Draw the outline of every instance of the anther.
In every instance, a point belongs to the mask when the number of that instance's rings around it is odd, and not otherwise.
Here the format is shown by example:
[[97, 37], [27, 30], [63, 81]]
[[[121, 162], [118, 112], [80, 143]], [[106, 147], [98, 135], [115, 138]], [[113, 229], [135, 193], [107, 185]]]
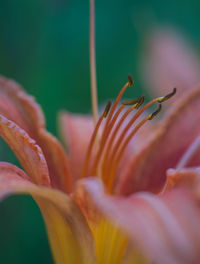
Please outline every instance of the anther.
[[158, 109], [150, 115], [148, 116], [148, 120], [152, 120], [161, 110], [162, 106], [161, 108], [161, 104], [159, 104]]
[[137, 99], [129, 100], [122, 102], [123, 105], [130, 105], [139, 104], [141, 102], [142, 96], [138, 97]]
[[124, 105], [132, 105], [138, 103], [138, 99], [132, 99], [134, 100], [128, 100], [121, 103]]
[[134, 81], [133, 82], [133, 77], [130, 75], [128, 75], [129, 86], [132, 86]]
[[138, 98], [138, 102], [135, 108], [137, 109], [143, 104], [145, 99], [144, 95], [143, 95]]
[[106, 118], [110, 110], [112, 103], [110, 100], [108, 101], [103, 114], [103, 117]]
[[163, 96], [163, 98], [157, 102], [161, 103], [167, 100], [173, 96], [174, 96], [176, 92], [176, 87], [175, 89], [174, 87], [173, 92], [170, 93], [165, 96]]

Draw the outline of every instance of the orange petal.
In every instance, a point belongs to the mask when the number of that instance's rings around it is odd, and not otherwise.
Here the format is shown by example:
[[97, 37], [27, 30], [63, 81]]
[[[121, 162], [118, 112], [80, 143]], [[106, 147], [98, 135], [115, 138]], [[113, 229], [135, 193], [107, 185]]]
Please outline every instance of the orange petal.
[[[149, 85], [158, 97], [158, 93], [165, 94], [169, 92], [173, 87], [178, 87], [177, 94], [181, 96], [183, 92], [188, 91], [200, 82], [200, 61], [197, 56], [192, 49], [188, 43], [180, 36], [175, 32], [169, 29], [160, 29], [154, 31], [148, 41], [147, 49], [147, 53], [143, 60], [143, 67], [142, 69], [143, 79], [147, 81], [146, 86], [149, 87]], [[175, 102], [175, 97], [168, 102]]]
[[69, 197], [59, 191], [44, 187], [38, 187], [26, 179], [24, 172], [11, 164], [0, 163], [0, 200], [11, 194], [30, 194], [35, 200], [40, 208], [40, 209], [45, 221], [51, 247], [55, 262], [59, 264], [78, 264], [95, 263], [93, 240], [91, 233], [87, 224], [79, 209]]
[[[200, 87], [197, 87], [197, 89], [193, 90], [189, 95], [181, 99], [174, 107], [163, 122], [160, 125], [155, 133], [153, 140], [137, 155], [133, 159], [131, 164], [124, 173], [124, 175], [118, 183], [118, 191], [123, 194], [129, 194], [135, 191], [142, 190], [148, 190], [154, 192], [158, 192], [164, 184], [166, 179], [166, 170], [169, 168], [174, 168], [183, 154], [200, 132], [199, 119], [200, 121]], [[193, 164], [193, 166], [199, 165], [200, 160], [195, 158], [196, 165], [192, 159], [188, 165]]]
[[69, 156], [70, 170], [72, 172], [73, 178], [74, 181], [80, 178], [82, 172], [84, 160], [89, 143], [94, 127], [92, 117], [84, 115], [82, 115], [70, 114], [66, 112], [62, 112], [60, 115], [60, 126], [62, 137], [67, 148], [69, 152]]
[[0, 115], [0, 135], [7, 143], [13, 151], [17, 157], [23, 167], [31, 179], [37, 184], [42, 185], [49, 186], [50, 182], [48, 172], [47, 164], [41, 149], [40, 148], [33, 139], [29, 137], [29, 136], [24, 130], [19, 127], [13, 122], [4, 117], [5, 116]]
[[200, 256], [200, 230], [199, 226], [200, 220], [200, 211], [197, 202], [189, 192], [179, 189], [168, 192], [161, 196], [158, 196], [145, 192], [138, 193], [127, 198], [119, 197], [112, 197], [105, 194], [101, 185], [98, 180], [93, 178], [84, 180], [85, 189], [89, 196], [100, 212], [127, 233], [133, 244], [137, 249], [137, 246], [147, 259], [151, 262], [166, 264], [173, 263], [198, 263]]
[[70, 191], [71, 187], [67, 157], [62, 147], [56, 138], [54, 137], [45, 130], [45, 121], [44, 116], [40, 107], [35, 101], [33, 97], [27, 95], [19, 85], [13, 81], [0, 76], [0, 113], [10, 120], [14, 121], [18, 125], [28, 133], [30, 137], [34, 139], [41, 148], [45, 156], [47, 162], [52, 185], [52, 186], [65, 191]]

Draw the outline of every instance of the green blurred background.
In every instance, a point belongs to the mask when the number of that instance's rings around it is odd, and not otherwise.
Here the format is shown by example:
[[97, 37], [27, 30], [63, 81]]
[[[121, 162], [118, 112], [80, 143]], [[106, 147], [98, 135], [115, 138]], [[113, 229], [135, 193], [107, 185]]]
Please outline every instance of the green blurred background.
[[[89, 1], [83, 0], [0, 0], [0, 73], [16, 80], [23, 85], [28, 92], [34, 95], [42, 106], [46, 117], [48, 130], [56, 135], [56, 116], [59, 110], [64, 109], [74, 112], [90, 113], [90, 108], [88, 34], [89, 12]], [[157, 26], [171, 26], [185, 34], [198, 50], [200, 38], [199, 30], [200, 26], [200, 4], [199, 0], [190, 1], [186, 0], [178, 1], [170, 0], [166, 2], [162, 1], [136, 0], [96, 0], [96, 35], [98, 90], [101, 105], [109, 98], [113, 98], [126, 80], [129, 73], [133, 74], [137, 88], [127, 91], [128, 96], [138, 96], [142, 91], [147, 92], [148, 87], [142, 87], [138, 66], [144, 50], [146, 36]], [[42, 219], [39, 210], [30, 197], [21, 197], [13, 196], [0, 204], [0, 263], [21, 263], [53, 263]], [[9, 161], [17, 164], [16, 159], [7, 146], [0, 140], [0, 160]]]

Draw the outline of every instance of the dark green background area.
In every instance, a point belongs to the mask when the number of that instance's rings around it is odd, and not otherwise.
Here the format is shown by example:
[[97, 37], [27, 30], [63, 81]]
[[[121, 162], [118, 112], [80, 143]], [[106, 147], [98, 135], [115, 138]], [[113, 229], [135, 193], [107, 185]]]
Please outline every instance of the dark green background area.
[[[89, 53], [88, 46], [89, 1], [83, 0], [0, 0], [0, 73], [16, 80], [24, 86], [27, 91], [35, 96], [45, 112], [48, 130], [56, 135], [56, 117], [59, 110], [66, 109], [73, 112], [90, 113]], [[108, 98], [113, 98], [127, 79], [127, 75], [131, 73], [134, 77], [136, 84], [136, 88], [128, 90], [127, 95], [131, 97], [138, 96], [142, 91], [148, 93], [148, 87], [142, 87], [139, 72], [139, 62], [142, 55], [146, 37], [155, 26], [171, 26], [185, 34], [198, 50], [200, 39], [199, 29], [200, 25], [200, 2], [184, 0], [180, 1], [126, 0], [96, 0], [96, 31], [98, 91], [100, 104], [104, 104]], [[52, 258], [50, 252], [43, 222], [39, 210], [30, 197], [14, 196], [0, 204], [0, 264], [19, 263], [52, 263]], [[0, 160], [9, 161], [17, 164], [17, 160], [6, 145], [0, 140]]]

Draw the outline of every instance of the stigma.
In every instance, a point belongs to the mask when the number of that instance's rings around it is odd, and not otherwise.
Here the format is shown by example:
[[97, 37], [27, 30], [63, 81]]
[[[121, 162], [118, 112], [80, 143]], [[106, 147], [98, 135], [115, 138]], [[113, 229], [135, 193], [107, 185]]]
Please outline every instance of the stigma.
[[[109, 100], [95, 127], [88, 146], [83, 168], [82, 177], [94, 176], [99, 177], [103, 180], [105, 186], [108, 193], [112, 193], [116, 172], [125, 150], [131, 140], [135, 135], [144, 125], [148, 121], [156, 117], [161, 110], [162, 106], [162, 103], [174, 96], [176, 92], [176, 88], [174, 88], [172, 92], [164, 96], [158, 97], [144, 104], [145, 98], [143, 95], [135, 99], [126, 101], [119, 103], [126, 89], [134, 84], [133, 78], [129, 74], [128, 81], [123, 87], [119, 93], [113, 104]], [[148, 108], [157, 103], [157, 109], [152, 113], [135, 124], [138, 118], [142, 116]], [[102, 127], [102, 134], [99, 133], [100, 127]], [[134, 110], [137, 111], [133, 114], [132, 114]]]

